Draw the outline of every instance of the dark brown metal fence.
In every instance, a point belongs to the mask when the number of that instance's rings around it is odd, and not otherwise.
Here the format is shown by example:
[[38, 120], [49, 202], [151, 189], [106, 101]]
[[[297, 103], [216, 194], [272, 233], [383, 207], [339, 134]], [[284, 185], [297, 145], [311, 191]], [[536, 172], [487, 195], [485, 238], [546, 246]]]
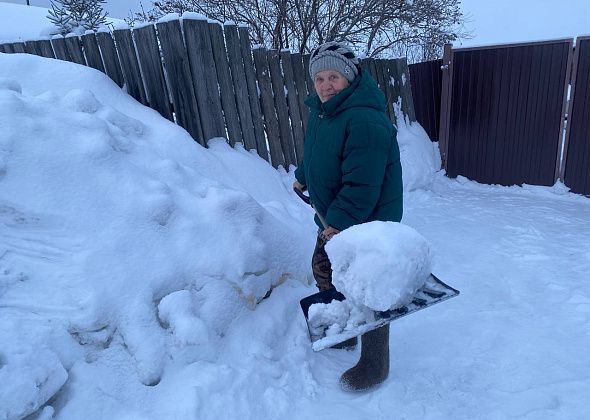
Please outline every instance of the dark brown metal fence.
[[[117, 29], [113, 33], [101, 32], [82, 36], [54, 37], [50, 41], [35, 41], [43, 44], [16, 43], [0, 45], [0, 52], [27, 52], [88, 65], [104, 72], [138, 101], [157, 110], [160, 114], [184, 127], [195, 140], [204, 146], [209, 138], [226, 137], [232, 146], [241, 141], [247, 149], [256, 149], [259, 155], [276, 166], [296, 165], [302, 156], [304, 132], [308, 111], [302, 100], [314, 89], [307, 71], [309, 56], [263, 49], [252, 50], [246, 28], [229, 25], [223, 26], [203, 20], [184, 19], [164, 22], [132, 29]], [[411, 121], [415, 120], [408, 67], [405, 59], [391, 60], [370, 60], [362, 60], [388, 98], [388, 113], [394, 119], [394, 103], [400, 102], [402, 110]]]
[[568, 118], [564, 154], [565, 165], [563, 170], [564, 182], [573, 192], [590, 195], [590, 37], [578, 37], [576, 43], [571, 93], [568, 111]]
[[416, 119], [425, 130], [432, 141], [437, 141], [439, 137], [441, 97], [442, 83], [442, 59], [408, 65], [410, 76]]
[[448, 175], [452, 177], [462, 175], [482, 183], [509, 185], [518, 184], [553, 185], [558, 177], [563, 131], [563, 121], [572, 55], [573, 38], [545, 42], [462, 49], [447, 50], [444, 64], [448, 65], [447, 88], [443, 90], [441, 132], [443, 159]]

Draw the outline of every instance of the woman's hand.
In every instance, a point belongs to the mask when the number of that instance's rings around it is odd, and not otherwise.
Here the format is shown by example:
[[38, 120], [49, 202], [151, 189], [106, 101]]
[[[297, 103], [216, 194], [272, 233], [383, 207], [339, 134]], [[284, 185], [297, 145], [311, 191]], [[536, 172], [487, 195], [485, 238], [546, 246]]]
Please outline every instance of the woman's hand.
[[293, 188], [298, 190], [302, 192], [303, 192], [307, 189], [306, 186], [297, 181], [296, 180], [293, 184]]
[[327, 240], [325, 241], [329, 241], [332, 237], [340, 232], [339, 230], [331, 226], [327, 226], [329, 227], [327, 228], [322, 231], [322, 236]]

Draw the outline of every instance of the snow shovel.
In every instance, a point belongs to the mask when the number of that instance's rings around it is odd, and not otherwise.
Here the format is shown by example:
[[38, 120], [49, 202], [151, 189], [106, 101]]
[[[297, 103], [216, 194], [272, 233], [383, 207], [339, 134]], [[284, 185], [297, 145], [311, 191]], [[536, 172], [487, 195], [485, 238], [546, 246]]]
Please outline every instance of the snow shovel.
[[[318, 351], [325, 349], [380, 327], [402, 317], [426, 308], [459, 295], [459, 290], [453, 288], [431, 274], [423, 286], [418, 289], [408, 304], [385, 311], [369, 311], [361, 322], [357, 322], [353, 327], [338, 328], [334, 330], [333, 325], [313, 325], [309, 319], [309, 311], [311, 306], [315, 304], [328, 304], [334, 301], [345, 301], [345, 296], [334, 288], [317, 293], [301, 299], [300, 303], [308, 328], [313, 350]], [[297, 195], [314, 209], [324, 227], [328, 228], [325, 220], [317, 211], [308, 197], [302, 191], [294, 189]]]

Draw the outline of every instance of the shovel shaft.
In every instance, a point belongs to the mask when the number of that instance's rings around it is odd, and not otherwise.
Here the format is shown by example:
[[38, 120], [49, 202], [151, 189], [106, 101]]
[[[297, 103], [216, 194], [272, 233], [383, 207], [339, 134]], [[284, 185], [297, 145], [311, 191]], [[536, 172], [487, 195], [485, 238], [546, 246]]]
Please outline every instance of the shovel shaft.
[[324, 229], [328, 229], [328, 224], [327, 224], [325, 219], [324, 218], [317, 210], [311, 201], [309, 197], [304, 194], [300, 189], [294, 188], [295, 193], [307, 204], [308, 204], [312, 207], [319, 219]]

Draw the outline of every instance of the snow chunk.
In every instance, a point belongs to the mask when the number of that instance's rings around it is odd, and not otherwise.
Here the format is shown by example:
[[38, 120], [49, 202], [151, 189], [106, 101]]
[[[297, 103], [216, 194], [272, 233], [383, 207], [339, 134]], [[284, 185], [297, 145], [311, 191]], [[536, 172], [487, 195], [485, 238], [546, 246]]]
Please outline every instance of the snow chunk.
[[76, 89], [67, 93], [63, 99], [63, 102], [66, 107], [73, 111], [84, 112], [84, 113], [93, 114], [101, 108], [101, 104], [90, 90], [80, 89]]
[[55, 353], [50, 350], [42, 348], [36, 348], [19, 352], [12, 352], [7, 355], [0, 353], [0, 411], [0, 419], [20, 419], [36, 411], [56, 393], [68, 379], [68, 375]]
[[366, 308], [358, 306], [347, 300], [343, 301], [334, 300], [328, 304], [319, 303], [310, 305], [308, 315], [308, 323], [311, 329], [312, 335], [323, 336], [323, 329], [327, 326], [329, 326], [325, 333], [326, 336], [341, 334], [344, 331], [354, 330], [360, 325], [364, 324], [372, 316], [372, 312]]
[[13, 91], [18, 93], [22, 93], [22, 88], [21, 86], [16, 80], [8, 78], [0, 78], [0, 89], [4, 89]]
[[384, 311], [407, 304], [416, 290], [422, 286], [431, 273], [432, 257], [430, 246], [424, 237], [410, 227], [399, 223], [375, 221], [351, 227], [333, 237], [325, 247], [332, 264], [334, 286], [355, 304], [366, 306], [374, 310]]
[[189, 290], [182, 290], [170, 294], [163, 298], [158, 307], [158, 311], [159, 317], [162, 323], [169, 325], [178, 343], [182, 345], [199, 344], [208, 342], [209, 336], [209, 332], [203, 320], [194, 315], [193, 308], [193, 299]]

